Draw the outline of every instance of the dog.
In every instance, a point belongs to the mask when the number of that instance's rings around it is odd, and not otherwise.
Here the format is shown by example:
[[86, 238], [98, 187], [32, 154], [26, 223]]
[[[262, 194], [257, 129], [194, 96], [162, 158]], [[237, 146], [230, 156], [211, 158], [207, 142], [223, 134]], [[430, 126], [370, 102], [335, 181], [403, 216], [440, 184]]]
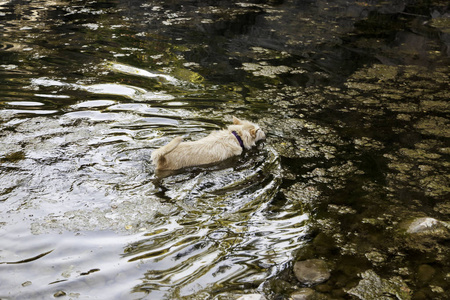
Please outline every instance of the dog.
[[208, 136], [196, 141], [182, 142], [183, 137], [176, 137], [166, 145], [152, 152], [151, 157], [153, 163], [156, 167], [156, 170], [176, 170], [187, 167], [198, 166], [221, 162], [233, 156], [241, 155], [245, 149], [249, 150], [251, 147], [256, 146], [256, 142], [266, 138], [265, 134], [258, 125], [233, 117], [233, 125], [228, 126], [228, 128], [223, 130], [213, 132]]

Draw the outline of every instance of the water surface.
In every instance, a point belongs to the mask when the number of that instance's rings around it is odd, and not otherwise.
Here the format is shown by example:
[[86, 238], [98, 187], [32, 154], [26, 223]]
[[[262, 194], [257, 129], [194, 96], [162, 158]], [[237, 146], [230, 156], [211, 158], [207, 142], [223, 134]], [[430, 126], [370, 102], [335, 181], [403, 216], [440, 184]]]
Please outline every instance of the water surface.
[[[449, 4], [437, 1], [425, 4], [417, 2], [281, 1], [238, 2], [226, 1], [5, 1], [0, 4], [0, 180], [0, 239], [0, 299], [46, 299], [65, 296], [74, 299], [236, 299], [240, 294], [259, 293], [271, 299], [287, 299], [290, 293], [302, 287], [290, 271], [296, 259], [319, 258], [328, 261], [333, 274], [328, 282], [313, 288], [323, 299], [370, 299], [350, 290], [356, 287], [364, 271], [373, 270], [383, 279], [401, 278], [410, 296], [419, 299], [445, 299], [449, 287], [448, 236], [419, 238], [403, 236], [401, 224], [412, 218], [426, 216], [449, 222], [449, 162]], [[152, 151], [180, 135], [193, 141], [230, 124], [232, 115], [258, 123], [267, 132], [268, 140], [240, 156], [213, 166], [193, 168], [157, 177], [149, 160]], [[432, 267], [432, 277], [423, 274]]]

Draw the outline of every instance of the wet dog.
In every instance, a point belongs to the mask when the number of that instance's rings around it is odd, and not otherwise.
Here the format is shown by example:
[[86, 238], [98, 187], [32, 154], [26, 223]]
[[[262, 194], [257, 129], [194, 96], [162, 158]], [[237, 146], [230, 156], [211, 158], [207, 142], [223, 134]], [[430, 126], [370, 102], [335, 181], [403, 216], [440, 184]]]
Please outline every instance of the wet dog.
[[208, 136], [197, 141], [182, 142], [182, 137], [176, 137], [166, 145], [154, 151], [151, 155], [152, 160], [157, 170], [176, 170], [186, 167], [203, 165], [220, 162], [233, 156], [240, 155], [245, 150], [255, 146], [257, 141], [265, 139], [265, 133], [256, 124], [233, 117], [233, 125], [228, 126], [228, 128], [220, 131], [213, 132]]

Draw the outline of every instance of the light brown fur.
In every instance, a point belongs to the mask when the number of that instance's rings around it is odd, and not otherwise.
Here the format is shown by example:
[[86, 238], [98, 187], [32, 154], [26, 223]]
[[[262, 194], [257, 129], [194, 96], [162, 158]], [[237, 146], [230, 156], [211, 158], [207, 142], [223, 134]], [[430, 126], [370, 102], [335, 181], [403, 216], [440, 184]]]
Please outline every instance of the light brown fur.
[[213, 132], [208, 136], [197, 141], [182, 142], [182, 137], [176, 137], [166, 145], [154, 151], [151, 156], [153, 163], [156, 167], [156, 170], [175, 170], [186, 167], [193, 166], [197, 166], [219, 162], [236, 155], [240, 155], [243, 150], [233, 132], [234, 131], [240, 136], [246, 149], [250, 149], [256, 142], [265, 138], [265, 134], [256, 124], [246, 121], [241, 121], [233, 116], [233, 125], [229, 125], [227, 129]]

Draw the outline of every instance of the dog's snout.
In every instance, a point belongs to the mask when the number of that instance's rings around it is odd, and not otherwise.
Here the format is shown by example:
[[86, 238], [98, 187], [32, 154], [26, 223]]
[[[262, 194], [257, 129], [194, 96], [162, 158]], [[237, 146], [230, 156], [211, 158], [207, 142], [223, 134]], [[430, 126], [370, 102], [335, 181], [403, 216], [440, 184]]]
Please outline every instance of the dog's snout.
[[264, 140], [266, 139], [266, 135], [265, 134], [262, 130], [258, 130], [258, 140]]

